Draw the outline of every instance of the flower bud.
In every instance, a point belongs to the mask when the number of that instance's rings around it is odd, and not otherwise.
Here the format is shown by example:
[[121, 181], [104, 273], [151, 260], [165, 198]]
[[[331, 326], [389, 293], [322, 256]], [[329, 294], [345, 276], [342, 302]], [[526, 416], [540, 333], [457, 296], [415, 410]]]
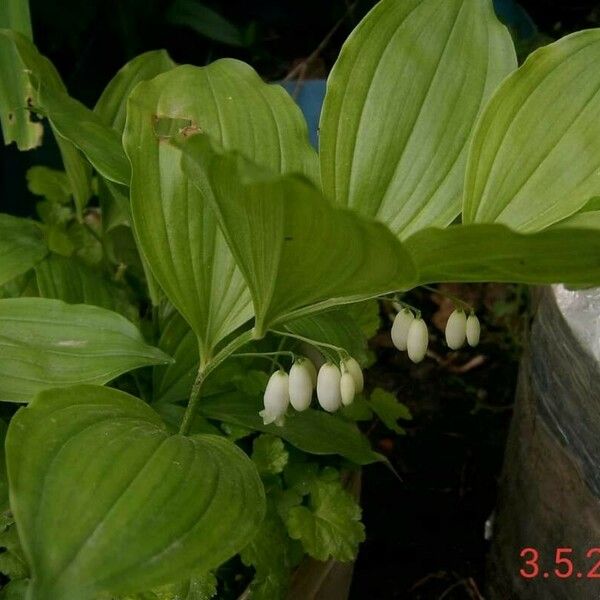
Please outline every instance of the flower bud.
[[407, 349], [407, 341], [409, 328], [415, 319], [410, 309], [404, 308], [396, 316], [392, 325], [391, 334], [392, 342], [397, 349], [403, 351]]
[[282, 369], [272, 374], [267, 384], [264, 395], [264, 409], [259, 413], [262, 418], [265, 425], [275, 422], [278, 425], [283, 425], [285, 414], [289, 404], [289, 376]]
[[340, 406], [342, 401], [340, 388], [341, 374], [339, 368], [333, 363], [327, 362], [319, 369], [317, 380], [317, 396], [319, 403], [323, 409], [329, 412], [335, 412]]
[[479, 320], [477, 316], [472, 314], [467, 318], [466, 325], [466, 335], [469, 346], [474, 347], [478, 345], [480, 338], [480, 324]]
[[445, 330], [446, 343], [451, 350], [456, 350], [463, 346], [466, 338], [466, 332], [467, 318], [464, 311], [461, 309], [453, 311], [448, 320]]
[[313, 382], [310, 368], [308, 364], [313, 365], [308, 359], [300, 358], [292, 365], [289, 375], [289, 396], [290, 402], [293, 408], [298, 411], [306, 410], [311, 404], [313, 388]]
[[342, 373], [340, 381], [340, 392], [342, 404], [346, 406], [350, 405], [353, 401], [355, 396], [356, 387], [354, 378], [350, 372], [346, 371], [347, 372]]
[[409, 358], [414, 362], [417, 363], [422, 361], [426, 354], [429, 339], [428, 338], [428, 329], [423, 319], [419, 318], [415, 318], [411, 324], [408, 332], [407, 341], [407, 349]]
[[354, 381], [355, 387], [355, 393], [361, 393], [364, 388], [364, 379], [363, 375], [362, 370], [358, 362], [353, 358], [351, 357], [346, 360], [341, 362], [340, 367], [343, 374], [347, 370], [352, 377]]

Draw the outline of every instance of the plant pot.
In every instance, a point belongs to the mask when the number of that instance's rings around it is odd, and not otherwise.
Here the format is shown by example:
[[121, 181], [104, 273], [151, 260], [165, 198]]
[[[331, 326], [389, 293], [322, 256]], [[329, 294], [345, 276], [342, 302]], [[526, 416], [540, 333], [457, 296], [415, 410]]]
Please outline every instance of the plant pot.
[[[488, 596], [490, 600], [588, 600], [598, 595], [598, 582], [590, 571], [600, 559], [600, 551], [586, 556], [600, 541], [600, 289], [572, 292], [560, 286], [540, 290], [538, 308], [528, 348], [522, 361], [516, 398], [515, 410], [508, 441], [488, 570]], [[538, 553], [537, 567], [526, 563]], [[572, 572], [562, 579], [558, 574], [567, 574], [571, 569], [565, 559], [573, 563]]]

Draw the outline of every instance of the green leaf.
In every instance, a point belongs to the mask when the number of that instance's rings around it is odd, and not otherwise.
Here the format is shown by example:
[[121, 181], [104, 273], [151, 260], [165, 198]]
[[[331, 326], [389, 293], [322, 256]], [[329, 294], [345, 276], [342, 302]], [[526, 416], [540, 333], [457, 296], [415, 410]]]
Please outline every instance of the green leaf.
[[175, 0], [167, 14], [167, 18], [172, 24], [188, 27], [200, 34], [212, 40], [233, 46], [245, 46], [244, 39], [242, 32], [230, 22], [218, 13], [201, 3], [191, 0]]
[[535, 51], [518, 70], [505, 80], [488, 104], [477, 125], [469, 156], [463, 205], [464, 222], [500, 222], [518, 231], [529, 232], [540, 230], [576, 212], [592, 197], [600, 193], [600, 181], [597, 174], [600, 169], [600, 71], [597, 67], [600, 60], [600, 30], [592, 29], [576, 33]]
[[[21, 99], [19, 107], [27, 107], [27, 112], [40, 104], [40, 93], [42, 86], [49, 94], [66, 95], [66, 89], [58, 73], [52, 63], [38, 52], [32, 41], [18, 32], [5, 29], [0, 29], [0, 53], [1, 57], [12, 56], [19, 69], [20, 76], [28, 79], [27, 87], [24, 91], [26, 97]], [[52, 130], [55, 135], [75, 200], [79, 216], [91, 195], [90, 169], [78, 150], [71, 143], [58, 133], [52, 122]], [[41, 123], [34, 123], [38, 137], [35, 144], [39, 145], [43, 131]], [[0, 107], [3, 102], [0, 90]], [[5, 71], [0, 68], [0, 78]], [[15, 86], [7, 89], [16, 90]], [[12, 86], [13, 82], [6, 85]]]
[[13, 417], [6, 442], [11, 504], [32, 577], [30, 595], [38, 600], [88, 600], [103, 592], [134, 592], [148, 590], [216, 567], [249, 543], [264, 514], [264, 491], [254, 465], [242, 451], [222, 437], [201, 435], [191, 436], [169, 435], [159, 416], [142, 401], [117, 390], [95, 386], [80, 386], [43, 392]]
[[385, 226], [363, 218], [353, 212], [330, 205], [309, 181], [296, 175], [272, 176], [252, 165], [239, 154], [217, 152], [206, 135], [195, 135], [180, 144], [184, 153], [183, 168], [196, 186], [212, 199], [225, 237], [248, 284], [254, 305], [256, 335], [261, 336], [269, 328], [283, 322], [337, 305], [356, 301], [412, 286], [415, 274], [411, 258], [403, 247]]
[[405, 430], [398, 424], [398, 419], [407, 420], [411, 420], [412, 416], [409, 409], [405, 405], [398, 401], [394, 395], [377, 387], [371, 394], [368, 403], [370, 407], [377, 415], [385, 425], [389, 429], [399, 434], [404, 434]]
[[4, 420], [0, 420], [0, 510], [7, 509], [8, 507], [8, 485], [6, 469], [5, 451], [5, 447], [4, 443], [8, 426]]
[[98, 596], [95, 600], [210, 600], [217, 594], [217, 580], [213, 573], [205, 573], [207, 574], [194, 575], [190, 578], [182, 582], [161, 586], [150, 591], [116, 596], [112, 594]]
[[[0, 572], [11, 579], [16, 580], [23, 579], [29, 576], [29, 569], [22, 550], [16, 526], [13, 519], [10, 514], [5, 512], [2, 516], [2, 530], [0, 533], [0, 546], [3, 550], [0, 553]], [[3, 456], [3, 464], [6, 458]]]
[[188, 580], [182, 583], [173, 584], [161, 589], [157, 590], [158, 600], [210, 600], [216, 596], [217, 592], [217, 579], [213, 573], [206, 573], [199, 575], [194, 575]]
[[125, 127], [128, 96], [139, 82], [148, 80], [173, 68], [175, 64], [164, 49], [146, 52], [136, 57], [124, 65], [112, 79], [102, 93], [95, 106], [94, 110], [100, 117], [104, 123], [122, 133]]
[[36, 195], [42, 196], [51, 201], [63, 204], [69, 202], [71, 195], [71, 188], [66, 172], [43, 166], [35, 166], [28, 169], [26, 176], [29, 191]]
[[241, 150], [260, 164], [277, 172], [297, 171], [316, 176], [316, 156], [308, 141], [306, 125], [298, 108], [282, 87], [266, 85], [249, 66], [234, 60], [220, 60], [204, 68], [181, 66], [138, 85], [130, 97], [124, 144], [132, 165], [131, 200], [134, 226], [139, 244], [153, 274], [170, 300], [189, 323], [200, 340], [203, 359], [207, 361], [217, 343], [252, 317], [252, 308], [246, 284], [220, 231], [212, 208], [203, 194], [188, 182], [180, 166], [181, 152], [169, 142], [169, 137], [179, 130], [190, 131], [200, 128], [222, 142], [226, 147]]
[[[28, 100], [33, 96], [34, 92], [17, 51], [7, 39], [0, 35], [0, 118], [5, 146], [15, 141], [19, 150], [26, 150], [34, 148], [41, 144], [43, 129], [42, 125], [31, 120], [28, 108]], [[32, 39], [32, 33], [28, 0], [4, 0], [0, 5], [0, 28], [11, 29], [21, 34], [27, 39]]]
[[256, 600], [271, 600], [284, 598], [288, 588], [291, 571], [302, 555], [302, 550], [298, 543], [290, 539], [272, 500], [267, 505], [267, 513], [257, 533], [249, 544], [240, 553], [241, 560], [245, 565], [255, 567], [255, 576], [251, 585], [251, 599]]
[[4, 285], [12, 279], [23, 274], [42, 260], [47, 255], [48, 250], [43, 240], [43, 233], [39, 225], [32, 221], [15, 217], [5, 214], [0, 214], [0, 285]]
[[367, 361], [367, 340], [357, 322], [352, 317], [346, 306], [286, 322], [285, 329], [291, 333], [305, 337], [318, 342], [322, 342], [335, 345], [343, 348], [363, 366]]
[[69, 141], [59, 135], [54, 127], [52, 127], [60, 152], [74, 198], [78, 216], [81, 220], [84, 209], [92, 194], [91, 169], [90, 165], [80, 151]]
[[251, 396], [238, 392], [229, 392], [203, 398], [198, 410], [205, 417], [239, 425], [281, 437], [292, 445], [305, 452], [318, 455], [329, 455], [338, 454], [358, 464], [368, 464], [383, 460], [381, 456], [372, 450], [368, 441], [353, 423], [322, 411], [309, 409], [300, 413], [287, 415], [284, 426], [264, 425], [262, 419], [258, 414], [262, 407], [260, 398]]
[[198, 342], [195, 335], [183, 318], [176, 311], [166, 322], [161, 332], [158, 347], [168, 355], [173, 357], [174, 362], [168, 365], [155, 367], [153, 375], [154, 402], [174, 402], [183, 400], [189, 397], [198, 370], [199, 362]]
[[325, 195], [336, 202], [382, 221], [403, 238], [428, 225], [447, 226], [459, 214], [467, 149], [477, 115], [500, 81], [518, 65], [509, 32], [495, 18], [491, 0], [383, 0], [364, 18], [345, 43], [329, 78], [320, 126], [321, 171]]
[[342, 486], [339, 480], [327, 480], [319, 477], [310, 484], [310, 498], [309, 505], [291, 507], [284, 518], [290, 537], [300, 540], [308, 555], [322, 561], [333, 558], [343, 562], [352, 560], [356, 557], [359, 545], [365, 538], [364, 526], [361, 522], [361, 509], [356, 501]]
[[29, 0], [4, 0], [0, 8], [0, 27], [7, 28], [20, 32], [29, 39], [32, 39], [32, 31], [29, 7]]
[[59, 139], [64, 138], [82, 151], [97, 171], [110, 180], [128, 186], [130, 175], [128, 162], [122, 147], [119, 134], [105, 124], [97, 114], [69, 96], [54, 66], [44, 57], [40, 55], [36, 47], [24, 37], [11, 31], [1, 30], [0, 35], [3, 44], [9, 43], [17, 52], [28, 71], [36, 92], [30, 103], [36, 111], [41, 113], [48, 118]]
[[11, 580], [4, 586], [0, 592], [0, 600], [27, 600], [27, 591], [29, 583], [28, 580], [21, 579], [19, 580]]
[[52, 254], [35, 267], [35, 271], [40, 296], [64, 301], [70, 304], [89, 304], [120, 312], [134, 321], [138, 316], [136, 310], [128, 301], [124, 290], [105, 278], [103, 274], [90, 268], [73, 258], [67, 258]]
[[128, 185], [130, 177], [130, 168], [122, 146], [119, 134], [113, 129], [106, 125], [98, 115], [70, 96], [65, 92], [50, 86], [46, 86], [43, 79], [40, 83], [37, 110], [47, 117], [58, 134], [79, 148], [98, 172], [109, 180], [122, 185]]
[[251, 457], [257, 468], [259, 474], [267, 476], [281, 473], [287, 464], [289, 455], [281, 438], [267, 434], [262, 434], [253, 441]]
[[0, 299], [0, 401], [29, 402], [35, 394], [44, 389], [81, 383], [92, 383], [103, 384], [130, 370], [144, 366], [168, 362], [170, 358], [158, 349], [147, 345], [134, 325], [118, 314], [101, 308], [87, 305], [70, 305], [60, 301], [42, 298]]
[[596, 230], [579, 228], [554, 228], [531, 234], [520, 234], [500, 224], [454, 225], [444, 230], [429, 228], [417, 233], [407, 240], [406, 245], [417, 265], [420, 284], [448, 281], [453, 282], [509, 282], [535, 284], [564, 283], [572, 285], [600, 283], [600, 238]]

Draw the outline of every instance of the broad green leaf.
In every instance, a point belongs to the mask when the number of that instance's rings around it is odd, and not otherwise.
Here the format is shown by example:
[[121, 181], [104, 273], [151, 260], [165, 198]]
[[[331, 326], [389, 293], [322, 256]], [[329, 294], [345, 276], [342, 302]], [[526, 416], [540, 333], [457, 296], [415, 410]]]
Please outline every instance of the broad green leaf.
[[412, 287], [415, 274], [411, 258], [401, 244], [385, 226], [328, 203], [310, 181], [296, 175], [272, 176], [259, 169], [239, 154], [217, 152], [206, 135], [195, 135], [180, 143], [184, 153], [183, 166], [190, 178], [212, 201], [225, 237], [248, 284], [254, 305], [256, 334], [259, 338], [267, 329], [285, 321], [341, 304], [353, 302], [392, 291]]
[[[40, 103], [40, 93], [43, 88], [50, 95], [66, 95], [66, 89], [58, 73], [52, 63], [38, 52], [30, 39], [16, 31], [5, 29], [0, 29], [0, 61], [9, 55], [14, 56], [14, 60], [20, 65], [20, 77], [26, 76], [28, 81], [25, 92], [26, 96], [19, 106], [26, 107], [29, 114], [29, 109], [37, 107]], [[55, 135], [75, 200], [78, 212], [80, 216], [91, 194], [90, 170], [89, 166], [75, 146], [61, 135], [51, 122], [52, 130]], [[0, 79], [3, 83], [0, 87], [0, 106], [2, 106], [2, 88], [6, 86], [2, 78], [9, 75], [9, 71], [0, 68]], [[35, 145], [39, 145], [43, 131], [41, 123], [35, 123], [38, 139]], [[13, 90], [17, 89], [18, 84], [9, 81], [7, 89]]]
[[535, 233], [527, 234], [515, 232], [503, 225], [496, 224], [453, 225], [445, 230], [429, 228], [415, 234], [406, 241], [406, 246], [412, 254], [418, 269], [420, 284], [445, 281], [456, 282], [510, 282], [534, 284], [564, 283], [574, 285], [600, 283], [600, 237], [595, 229], [556, 227]]
[[250, 67], [236, 60], [220, 60], [206, 67], [181, 66], [138, 85], [130, 97], [124, 144], [132, 165], [131, 202], [134, 226], [140, 247], [156, 279], [171, 301], [190, 324], [200, 341], [203, 360], [208, 360], [216, 344], [252, 317], [252, 306], [245, 282], [218, 227], [214, 211], [203, 194], [186, 179], [180, 164], [181, 151], [169, 143], [169, 137], [179, 130], [194, 131], [201, 129], [229, 148], [241, 151], [263, 166], [278, 172], [301, 172], [315, 177], [316, 156], [308, 141], [307, 129], [300, 112], [282, 87], [266, 85]]
[[130, 370], [144, 366], [168, 362], [170, 358], [158, 349], [147, 345], [134, 325], [118, 314], [98, 307], [86, 305], [70, 305], [58, 300], [41, 298], [0, 299], [0, 401], [29, 402], [35, 394], [44, 389], [81, 383], [103, 384]]
[[459, 214], [467, 149], [477, 115], [500, 81], [517, 66], [515, 52], [508, 30], [496, 20], [491, 0], [382, 0], [361, 22], [345, 43], [329, 78], [320, 126], [320, 150], [324, 194], [335, 202], [382, 221], [403, 238], [426, 226], [446, 226]]
[[127, 107], [127, 100], [131, 92], [139, 82], [148, 80], [173, 68], [175, 64], [165, 50], [146, 52], [136, 57], [124, 65], [112, 79], [102, 93], [95, 106], [94, 110], [101, 118], [104, 123], [122, 133], [125, 126]]
[[464, 222], [500, 222], [525, 233], [540, 230], [574, 213], [600, 192], [600, 120], [598, 116], [600, 108], [600, 30], [594, 29], [576, 33], [535, 51], [518, 70], [505, 80], [488, 104], [477, 125], [469, 156], [463, 205]]
[[600, 229], [600, 210], [593, 210], [591, 211], [581, 211], [576, 213], [552, 226], [550, 227], [553, 229], [557, 228], [570, 227], [581, 229], [595, 229], [596, 231]]
[[100, 272], [86, 266], [76, 259], [63, 257], [52, 254], [35, 267], [36, 276], [40, 297], [61, 300], [70, 304], [89, 304], [124, 313], [131, 319], [135, 319], [137, 315], [128, 301], [125, 291], [109, 280]]
[[299, 318], [285, 323], [285, 329], [291, 333], [305, 337], [315, 341], [335, 345], [343, 348], [362, 365], [368, 361], [367, 352], [367, 340], [358, 324], [351, 316], [346, 307], [343, 307]]
[[101, 175], [118, 184], [128, 185], [130, 177], [130, 168], [122, 147], [120, 137], [117, 131], [106, 125], [98, 115], [70, 96], [65, 92], [52, 87], [47, 87], [41, 80], [36, 109], [48, 118], [58, 135], [67, 140], [83, 152], [92, 165]]
[[251, 457], [257, 468], [259, 474], [266, 476], [278, 474], [282, 472], [288, 462], [289, 454], [286, 449], [284, 443], [280, 437], [267, 434], [262, 434], [253, 440]]
[[120, 391], [96, 386], [80, 386], [41, 392], [28, 407], [20, 410], [11, 422], [6, 443], [11, 503], [23, 548], [31, 570], [30, 597], [40, 600], [89, 600], [101, 592], [135, 592], [182, 580], [196, 572], [216, 568], [248, 543], [264, 515], [264, 490], [251, 460], [231, 442], [217, 436], [199, 435], [187, 437], [169, 434], [159, 416], [145, 403]]
[[[2, 127], [5, 146], [15, 141], [19, 150], [26, 150], [40, 146], [44, 129], [41, 124], [32, 121], [27, 102], [32, 98], [34, 92], [21, 60], [17, 51], [5, 37], [0, 36], [0, 123]], [[20, 33], [27, 39], [32, 40], [32, 33], [28, 0], [3, 0], [0, 4], [0, 28], [10, 29]]]
[[342, 486], [339, 480], [332, 481], [317, 477], [310, 485], [310, 498], [308, 506], [292, 506], [285, 516], [285, 521], [290, 537], [301, 541], [304, 548], [309, 555], [322, 561], [332, 558], [342, 561], [351, 561], [356, 557], [359, 545], [365, 538], [364, 526], [361, 522], [361, 508], [357, 502]]
[[226, 44], [233, 46], [244, 46], [244, 39], [240, 30], [221, 15], [205, 5], [194, 0], [175, 0], [167, 14], [167, 19], [174, 24], [188, 27], [208, 38]]
[[0, 27], [12, 29], [25, 35], [28, 39], [32, 39], [32, 32], [29, 7], [29, 0], [3, 0], [0, 10]]
[[48, 118], [60, 142], [61, 138], [71, 143], [82, 151], [97, 171], [110, 180], [125, 185], [129, 183], [129, 165], [123, 150], [118, 133], [104, 123], [98, 115], [68, 95], [57, 71], [47, 58], [43, 57], [32, 43], [24, 37], [11, 31], [0, 30], [0, 39], [9, 44], [17, 51], [26, 68], [36, 91], [30, 102], [34, 109]]
[[381, 420], [387, 428], [398, 434], [404, 434], [405, 430], [398, 424], [398, 419], [407, 420], [411, 420], [412, 416], [408, 408], [397, 399], [396, 396], [377, 387], [370, 395], [368, 404]]
[[382, 460], [381, 456], [372, 450], [368, 441], [353, 423], [319, 410], [309, 409], [300, 413], [289, 414], [286, 418], [284, 426], [264, 425], [262, 419], [258, 414], [262, 407], [260, 398], [238, 392], [233, 392], [205, 397], [199, 405], [198, 411], [206, 417], [219, 420], [279, 436], [302, 451], [319, 455], [329, 455], [338, 454], [358, 464], [368, 464]]
[[42, 229], [33, 221], [4, 214], [0, 214], [0, 285], [4, 285], [12, 279], [23, 274], [42, 260], [49, 251], [44, 243]]

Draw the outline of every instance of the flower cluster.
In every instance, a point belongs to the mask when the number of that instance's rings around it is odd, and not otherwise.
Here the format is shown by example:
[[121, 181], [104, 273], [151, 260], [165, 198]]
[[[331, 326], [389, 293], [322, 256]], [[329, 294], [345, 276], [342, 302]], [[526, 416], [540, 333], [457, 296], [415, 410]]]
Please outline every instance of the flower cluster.
[[354, 358], [350, 357], [341, 361], [339, 366], [332, 362], [327, 362], [322, 365], [317, 375], [315, 367], [309, 359], [300, 356], [293, 364], [288, 375], [284, 370], [280, 369], [272, 374], [267, 384], [264, 395], [264, 409], [259, 413], [265, 425], [272, 423], [283, 425], [286, 412], [290, 404], [297, 411], [304, 411], [310, 406], [314, 389], [316, 388], [317, 398], [321, 407], [328, 412], [334, 412], [342, 406], [346, 406], [352, 403], [356, 394], [362, 392], [364, 385], [363, 374], [359, 364]]
[[[402, 308], [397, 314], [392, 325], [391, 336], [394, 346], [401, 351], [407, 351], [409, 358], [416, 363], [422, 361], [426, 354], [429, 341], [427, 326], [421, 316], [415, 316], [412, 310], [408, 308]], [[479, 343], [480, 333], [480, 322], [472, 310], [468, 318], [463, 309], [455, 309], [449, 318], [445, 330], [446, 343], [451, 350], [459, 349], [466, 342], [473, 347]]]

